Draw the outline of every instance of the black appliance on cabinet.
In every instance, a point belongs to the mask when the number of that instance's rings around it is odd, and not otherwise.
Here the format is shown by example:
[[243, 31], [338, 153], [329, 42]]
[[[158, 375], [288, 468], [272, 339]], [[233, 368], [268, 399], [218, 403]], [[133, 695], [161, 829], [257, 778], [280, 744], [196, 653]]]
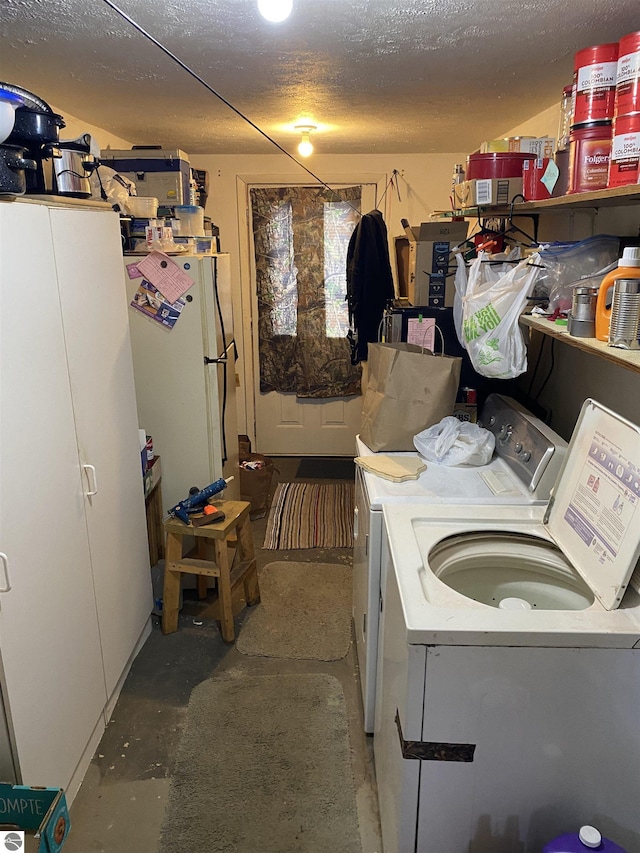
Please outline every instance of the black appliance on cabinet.
[[74, 140], [60, 142], [59, 131], [66, 126], [64, 120], [43, 99], [21, 87], [8, 83], [0, 83], [0, 106], [6, 107], [9, 103], [14, 112], [13, 120], [7, 136], [0, 140], [0, 193], [15, 195], [28, 194], [47, 194], [85, 198], [92, 196], [89, 177], [98, 163], [90, 151], [91, 139], [88, 133]]

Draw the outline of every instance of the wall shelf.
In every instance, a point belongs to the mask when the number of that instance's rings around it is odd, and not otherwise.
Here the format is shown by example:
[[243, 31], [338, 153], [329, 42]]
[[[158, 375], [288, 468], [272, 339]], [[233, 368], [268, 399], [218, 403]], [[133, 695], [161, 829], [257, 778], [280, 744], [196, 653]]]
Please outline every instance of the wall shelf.
[[[570, 194], [557, 198], [551, 198], [542, 200], [517, 203], [513, 205], [513, 213], [529, 213], [553, 211], [564, 212], [573, 209], [577, 209], [622, 206], [640, 203], [640, 186], [636, 184], [600, 191]], [[497, 215], [508, 214], [510, 210], [509, 205], [478, 208], [485, 212], [490, 211]]]
[[599, 191], [571, 194], [556, 198], [525, 202], [517, 202], [512, 205], [494, 205], [478, 206], [458, 211], [436, 211], [437, 216], [456, 217], [507, 216], [511, 214], [534, 214], [540, 212], [554, 212], [566, 213], [573, 209], [597, 209], [603, 207], [623, 206], [640, 204], [640, 185], [636, 184]]
[[543, 317], [523, 314], [519, 319], [521, 325], [526, 327], [533, 331], [544, 334], [583, 351], [600, 357], [619, 366], [640, 374], [640, 350], [632, 351], [609, 347], [606, 342], [602, 342], [594, 338], [582, 338], [573, 336], [569, 334], [566, 326], [559, 326]]

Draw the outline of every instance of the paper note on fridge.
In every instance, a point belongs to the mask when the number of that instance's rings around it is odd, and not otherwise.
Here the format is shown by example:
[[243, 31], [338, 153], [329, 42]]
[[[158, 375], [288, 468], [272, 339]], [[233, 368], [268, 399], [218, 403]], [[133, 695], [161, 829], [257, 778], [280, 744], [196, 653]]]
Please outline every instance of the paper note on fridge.
[[168, 256], [162, 252], [152, 251], [148, 256], [136, 264], [139, 271], [165, 298], [171, 304], [175, 303], [193, 284], [193, 279], [177, 264]]

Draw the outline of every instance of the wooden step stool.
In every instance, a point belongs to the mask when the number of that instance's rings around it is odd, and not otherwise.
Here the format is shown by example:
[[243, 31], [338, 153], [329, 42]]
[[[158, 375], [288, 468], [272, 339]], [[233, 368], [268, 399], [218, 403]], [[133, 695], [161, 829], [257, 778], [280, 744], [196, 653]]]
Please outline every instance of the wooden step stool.
[[[226, 514], [224, 520], [201, 526], [187, 525], [175, 518], [170, 518], [164, 522], [166, 538], [162, 617], [162, 633], [167, 634], [177, 631], [180, 589], [182, 572], [198, 575], [198, 590], [200, 598], [206, 597], [206, 577], [217, 577], [218, 592], [221, 620], [221, 633], [224, 640], [231, 643], [235, 638], [232, 597], [233, 589], [242, 582], [244, 589], [244, 594], [247, 605], [254, 605], [260, 602], [257, 569], [249, 518], [251, 504], [245, 501], [215, 500], [214, 505]], [[183, 538], [196, 537], [196, 557], [183, 556]], [[205, 559], [207, 546], [213, 546], [216, 561]], [[236, 549], [234, 559], [230, 562], [229, 551], [232, 547]]]

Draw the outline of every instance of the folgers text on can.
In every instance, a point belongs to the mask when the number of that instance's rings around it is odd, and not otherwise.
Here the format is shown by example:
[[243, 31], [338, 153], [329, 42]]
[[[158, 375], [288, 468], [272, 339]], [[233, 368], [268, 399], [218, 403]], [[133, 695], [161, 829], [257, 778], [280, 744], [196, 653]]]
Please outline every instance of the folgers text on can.
[[608, 188], [640, 183], [640, 111], [629, 114], [618, 115], [614, 121], [609, 169]]
[[573, 125], [596, 121], [609, 120], [613, 119], [616, 91], [618, 49], [618, 42], [588, 47], [576, 52], [574, 60], [574, 106]]
[[615, 105], [615, 115], [623, 115], [640, 111], [640, 30], [629, 34], [620, 39], [617, 67]]
[[607, 187], [611, 149], [612, 129], [612, 121], [598, 121], [572, 127], [570, 138], [569, 167], [569, 193], [574, 193], [603, 190]]

